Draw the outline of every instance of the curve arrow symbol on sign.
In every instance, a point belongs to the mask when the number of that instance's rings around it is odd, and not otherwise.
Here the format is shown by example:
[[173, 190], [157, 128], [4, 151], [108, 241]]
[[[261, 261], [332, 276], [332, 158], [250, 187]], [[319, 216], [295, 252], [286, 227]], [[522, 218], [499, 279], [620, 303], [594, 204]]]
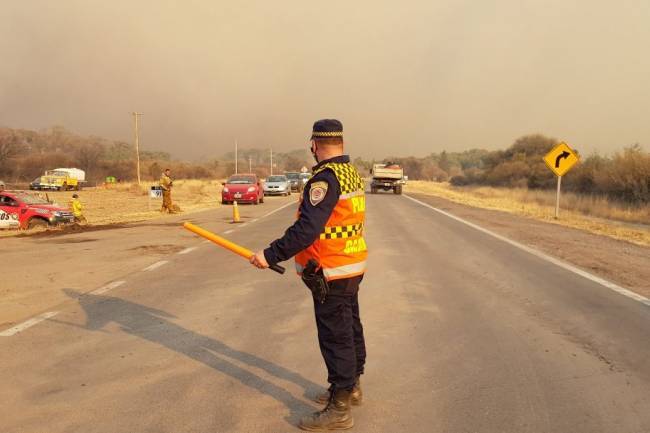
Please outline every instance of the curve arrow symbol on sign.
[[566, 151], [563, 151], [561, 154], [556, 157], [555, 164], [555, 168], [559, 168], [561, 159], [565, 159], [569, 157], [570, 155], [570, 153]]

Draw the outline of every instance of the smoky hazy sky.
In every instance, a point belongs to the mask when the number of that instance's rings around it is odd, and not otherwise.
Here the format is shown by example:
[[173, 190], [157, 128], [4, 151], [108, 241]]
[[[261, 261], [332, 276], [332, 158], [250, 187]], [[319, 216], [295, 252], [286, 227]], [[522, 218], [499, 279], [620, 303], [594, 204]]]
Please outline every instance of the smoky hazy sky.
[[650, 149], [650, 0], [413, 0], [409, 1], [355, 0], [318, 2], [307, 0], [170, 1], [0, 0], [0, 126], [36, 129], [58, 124], [82, 134], [132, 141], [131, 111], [143, 111], [141, 138], [143, 148], [169, 151], [176, 157], [195, 160], [228, 152], [237, 138], [241, 147], [269, 147], [281, 151], [306, 146], [312, 122], [320, 117], [336, 117], [343, 121], [348, 152], [355, 157], [422, 156], [445, 149], [454, 151], [477, 147], [493, 149], [506, 147], [521, 135], [539, 132], [565, 140], [581, 151], [608, 153], [637, 142]]

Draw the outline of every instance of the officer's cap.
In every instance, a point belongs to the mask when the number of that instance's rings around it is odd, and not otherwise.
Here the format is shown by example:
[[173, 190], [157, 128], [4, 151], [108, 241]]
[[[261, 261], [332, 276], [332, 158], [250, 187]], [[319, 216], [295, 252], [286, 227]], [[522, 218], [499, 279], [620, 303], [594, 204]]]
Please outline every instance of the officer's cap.
[[313, 126], [313, 130], [312, 134], [311, 139], [324, 138], [339, 137], [343, 137], [343, 128], [342, 124], [339, 120], [333, 119], [322, 119], [315, 122]]

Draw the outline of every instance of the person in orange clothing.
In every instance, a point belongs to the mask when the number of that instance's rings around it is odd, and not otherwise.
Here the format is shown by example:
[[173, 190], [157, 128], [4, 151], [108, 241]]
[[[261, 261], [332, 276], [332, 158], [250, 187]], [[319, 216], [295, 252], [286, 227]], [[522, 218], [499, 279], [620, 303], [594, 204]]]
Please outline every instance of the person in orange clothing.
[[350, 406], [361, 404], [362, 395], [359, 376], [364, 373], [366, 354], [364, 334], [359, 312], [358, 293], [366, 268], [367, 246], [363, 236], [365, 217], [364, 181], [343, 151], [343, 129], [340, 120], [324, 119], [314, 122], [311, 139], [311, 150], [317, 163], [312, 176], [305, 186], [299, 207], [297, 220], [286, 231], [283, 237], [272, 242], [268, 248], [255, 254], [250, 260], [251, 264], [262, 269], [295, 256], [296, 270], [312, 293], [320, 348], [327, 369], [330, 386], [327, 393], [316, 397], [316, 401], [326, 404], [324, 409], [303, 418], [299, 425], [300, 429], [311, 431], [351, 428], [354, 424]]

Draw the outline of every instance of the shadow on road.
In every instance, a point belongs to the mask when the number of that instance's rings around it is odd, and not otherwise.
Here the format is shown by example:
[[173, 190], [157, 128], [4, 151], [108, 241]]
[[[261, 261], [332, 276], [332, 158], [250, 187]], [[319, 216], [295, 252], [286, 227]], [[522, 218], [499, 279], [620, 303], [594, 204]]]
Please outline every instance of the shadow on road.
[[252, 354], [235, 349], [215, 339], [194, 332], [169, 321], [175, 317], [163, 311], [114, 297], [81, 293], [71, 289], [62, 289], [67, 296], [78, 301], [86, 314], [87, 320], [83, 326], [50, 318], [51, 321], [73, 326], [92, 331], [100, 331], [111, 322], [118, 323], [123, 331], [154, 343], [158, 344], [206, 365], [237, 380], [243, 384], [275, 399], [285, 405], [291, 412], [285, 420], [293, 425], [305, 414], [314, 411], [314, 407], [310, 406], [281, 387], [225, 359], [227, 357], [260, 369], [280, 379], [292, 382], [305, 390], [305, 395], [313, 395], [325, 389], [306, 379], [299, 374]]

